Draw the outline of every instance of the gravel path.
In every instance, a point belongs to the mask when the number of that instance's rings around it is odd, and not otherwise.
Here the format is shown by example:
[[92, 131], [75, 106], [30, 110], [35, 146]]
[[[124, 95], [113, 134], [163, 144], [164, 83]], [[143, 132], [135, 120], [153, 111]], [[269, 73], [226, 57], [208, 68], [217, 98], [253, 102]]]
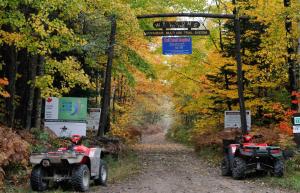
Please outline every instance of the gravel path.
[[268, 187], [263, 183], [254, 182], [250, 180], [244, 180], [238, 181], [228, 177], [220, 176], [220, 172], [218, 168], [208, 166], [205, 162], [198, 158], [196, 156], [192, 149], [179, 144], [168, 142], [165, 140], [163, 132], [158, 134], [144, 137], [141, 144], [138, 145], [134, 148], [139, 152], [142, 166], [142, 170], [139, 175], [130, 177], [126, 180], [119, 183], [111, 184], [104, 188], [101, 188], [101, 192], [110, 193], [203, 193], [282, 193], [286, 193], [289, 191]]

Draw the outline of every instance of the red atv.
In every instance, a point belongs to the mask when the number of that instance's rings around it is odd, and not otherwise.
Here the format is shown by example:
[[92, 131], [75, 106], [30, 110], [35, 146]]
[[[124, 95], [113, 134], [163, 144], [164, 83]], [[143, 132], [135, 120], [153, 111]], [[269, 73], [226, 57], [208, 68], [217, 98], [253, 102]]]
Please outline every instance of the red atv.
[[246, 174], [255, 171], [266, 174], [269, 172], [273, 175], [279, 177], [283, 176], [284, 172], [283, 154], [281, 148], [276, 146], [271, 146], [265, 143], [253, 143], [252, 140], [257, 138], [261, 138], [261, 135], [253, 135], [246, 134], [242, 138], [239, 143], [234, 143], [234, 141], [227, 140], [223, 142], [225, 155], [221, 165], [221, 171], [223, 176], [227, 176], [231, 175], [235, 179], [240, 179], [244, 178]]
[[99, 185], [106, 185], [107, 179], [108, 171], [106, 163], [102, 159], [102, 153], [101, 148], [97, 147], [91, 148], [81, 145], [82, 139], [81, 135], [73, 135], [71, 138], [72, 145], [66, 148], [59, 148], [56, 152], [38, 153], [33, 153], [30, 157], [30, 161], [34, 166], [31, 175], [30, 182], [32, 190], [37, 191], [43, 191], [47, 189], [50, 181], [60, 185], [64, 188], [70, 185], [77, 191], [84, 192], [89, 190], [90, 180], [94, 180], [95, 183]]

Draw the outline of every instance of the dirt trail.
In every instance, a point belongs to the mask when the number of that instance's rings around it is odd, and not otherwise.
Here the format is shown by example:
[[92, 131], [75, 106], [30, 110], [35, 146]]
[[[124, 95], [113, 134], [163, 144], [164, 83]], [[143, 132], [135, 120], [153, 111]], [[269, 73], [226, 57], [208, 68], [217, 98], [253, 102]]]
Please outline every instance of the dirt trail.
[[227, 177], [220, 176], [218, 168], [208, 166], [205, 162], [198, 158], [196, 156], [192, 149], [179, 144], [169, 142], [165, 140], [163, 132], [158, 134], [144, 137], [141, 144], [137, 145], [136, 148], [140, 155], [142, 167], [142, 171], [139, 175], [130, 177], [126, 180], [122, 182], [114, 184], [110, 184], [105, 189], [101, 188], [101, 192], [110, 193], [203, 193], [283, 193], [287, 193], [288, 191], [268, 187], [264, 184], [247, 180], [237, 181]]

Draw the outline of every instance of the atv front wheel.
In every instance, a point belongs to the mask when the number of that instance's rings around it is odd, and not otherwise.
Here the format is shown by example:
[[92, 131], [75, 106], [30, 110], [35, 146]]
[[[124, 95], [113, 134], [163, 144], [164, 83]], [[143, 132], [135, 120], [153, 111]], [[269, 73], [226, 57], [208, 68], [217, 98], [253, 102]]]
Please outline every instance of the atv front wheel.
[[85, 192], [89, 190], [90, 176], [90, 171], [87, 165], [78, 165], [73, 168], [72, 174], [71, 183], [73, 187], [76, 191]]
[[235, 157], [233, 161], [232, 174], [233, 178], [237, 180], [241, 179], [245, 177], [245, 174], [247, 167], [245, 160], [239, 157]]
[[224, 157], [221, 163], [221, 172], [222, 176], [229, 176], [231, 175], [230, 162], [228, 157], [227, 155], [225, 156]]
[[45, 168], [44, 168], [40, 165], [36, 165], [32, 170], [30, 180], [31, 187], [33, 191], [45, 191], [48, 187], [49, 181], [45, 180], [43, 180], [43, 177], [46, 177], [47, 174]]
[[99, 173], [99, 178], [94, 180], [95, 184], [98, 185], [106, 186], [107, 181], [108, 177], [108, 168], [106, 162], [104, 160], [100, 160]]
[[284, 173], [284, 164], [282, 160], [278, 159], [279, 160], [276, 160], [274, 164], [274, 168], [273, 172], [274, 176], [278, 177], [282, 177]]

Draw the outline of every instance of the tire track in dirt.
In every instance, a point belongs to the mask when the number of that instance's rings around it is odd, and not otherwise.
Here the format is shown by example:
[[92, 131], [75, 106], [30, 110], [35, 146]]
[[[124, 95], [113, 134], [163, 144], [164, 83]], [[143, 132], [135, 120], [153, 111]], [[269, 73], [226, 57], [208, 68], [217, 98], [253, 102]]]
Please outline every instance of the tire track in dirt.
[[113, 193], [197, 193], [201, 192], [206, 193], [288, 193], [289, 191], [276, 188], [268, 187], [264, 184], [246, 180], [237, 181], [229, 177], [220, 176], [219, 168], [215, 168], [210, 166], [202, 160], [197, 157], [192, 149], [179, 144], [166, 141], [164, 137], [164, 133], [158, 133], [158, 134], [146, 136], [143, 138], [142, 143], [135, 146], [135, 150], [138, 152], [142, 168], [140, 174], [129, 178], [121, 182], [113, 184], [109, 184], [108, 187], [103, 188], [98, 192]]

